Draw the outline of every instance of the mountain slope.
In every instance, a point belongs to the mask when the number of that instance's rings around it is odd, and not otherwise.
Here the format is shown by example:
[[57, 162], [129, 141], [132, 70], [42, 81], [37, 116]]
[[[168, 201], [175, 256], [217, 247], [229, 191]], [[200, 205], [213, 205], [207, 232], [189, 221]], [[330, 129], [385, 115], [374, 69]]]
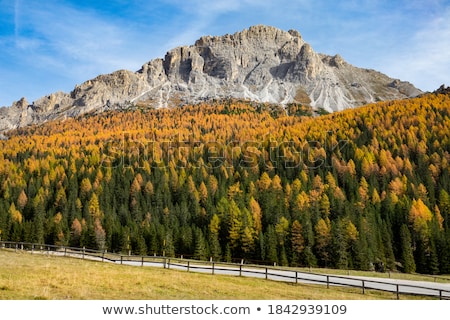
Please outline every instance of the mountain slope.
[[125, 108], [132, 104], [143, 103], [158, 107], [188, 104], [219, 98], [235, 98], [283, 104], [294, 102], [310, 105], [315, 108], [323, 108], [329, 111], [335, 111], [358, 106], [371, 102], [412, 97], [422, 93], [411, 84], [390, 78], [376, 71], [358, 68], [346, 63], [339, 55], [331, 56], [316, 53], [302, 38], [298, 31], [292, 30], [287, 32], [272, 27], [257, 25], [231, 35], [201, 37], [194, 45], [175, 48], [167, 53], [163, 59], [156, 59], [144, 64], [140, 70], [136, 72], [121, 70], [105, 75], [101, 75], [78, 86], [70, 93], [58, 92], [39, 99], [31, 104], [24, 99], [13, 104], [11, 108], [0, 109], [0, 132], [34, 123], [40, 123], [53, 119], [62, 119], [93, 111], [98, 112], [111, 109]]
[[138, 108], [84, 116], [8, 132], [9, 140], [0, 141], [0, 233], [3, 240], [59, 244], [147, 255], [185, 256], [201, 259], [212, 257], [215, 261], [241, 259], [268, 264], [336, 267], [344, 269], [398, 269], [410, 272], [450, 274], [450, 95], [427, 94], [417, 98], [378, 103], [314, 118], [289, 115], [249, 103], [224, 101], [169, 109]]

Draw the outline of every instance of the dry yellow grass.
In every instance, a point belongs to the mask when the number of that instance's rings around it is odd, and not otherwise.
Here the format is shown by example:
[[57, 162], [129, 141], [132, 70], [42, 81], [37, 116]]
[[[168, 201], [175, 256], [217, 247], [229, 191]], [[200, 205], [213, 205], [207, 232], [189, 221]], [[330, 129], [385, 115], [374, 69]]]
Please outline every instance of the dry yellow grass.
[[307, 299], [322, 300], [389, 299], [396, 298], [393, 294], [374, 291], [367, 291], [363, 296], [360, 290], [348, 288], [333, 288], [327, 289], [323, 286], [292, 284], [266, 280], [233, 276], [211, 275], [156, 268], [127, 266], [69, 258], [0, 250], [0, 299], [30, 300], [35, 299], [55, 299], [136, 300], [245, 300], [303, 300]]

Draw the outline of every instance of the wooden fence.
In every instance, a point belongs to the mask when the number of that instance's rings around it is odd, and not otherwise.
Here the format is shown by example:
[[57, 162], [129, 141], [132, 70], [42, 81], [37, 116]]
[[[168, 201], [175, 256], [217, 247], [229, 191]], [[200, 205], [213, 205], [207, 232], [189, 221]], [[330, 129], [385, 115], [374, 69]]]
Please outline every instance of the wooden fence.
[[376, 280], [360, 277], [343, 276], [301, 271], [278, 267], [207, 261], [191, 260], [190, 259], [156, 256], [145, 256], [125, 255], [90, 249], [51, 245], [17, 242], [0, 241], [0, 249], [8, 249], [28, 251], [32, 253], [44, 253], [112, 263], [139, 266], [150, 266], [181, 270], [214, 274], [221, 274], [254, 277], [263, 279], [296, 283], [324, 284], [328, 288], [332, 286], [341, 286], [359, 288], [364, 295], [367, 290], [374, 290], [392, 292], [399, 300], [401, 295], [415, 295], [450, 300], [450, 284], [449, 289], [433, 286], [407, 284], [396, 282], [392, 279], [388, 281]]

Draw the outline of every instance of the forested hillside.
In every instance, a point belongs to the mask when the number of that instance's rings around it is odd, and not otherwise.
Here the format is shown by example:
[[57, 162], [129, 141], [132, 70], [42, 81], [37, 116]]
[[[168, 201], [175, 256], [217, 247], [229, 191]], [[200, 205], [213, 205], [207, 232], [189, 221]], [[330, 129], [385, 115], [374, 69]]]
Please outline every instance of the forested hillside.
[[235, 101], [227, 101], [170, 109], [154, 109], [138, 106], [128, 110], [103, 113], [8, 132], [8, 140], [0, 141], [0, 238], [4, 240], [59, 244], [146, 255], [180, 256], [228, 261], [236, 259], [272, 264], [364, 269], [383, 268], [430, 273], [450, 273], [450, 96], [441, 94], [429, 94], [419, 98], [373, 104], [361, 108], [315, 117], [308, 116], [308, 110], [292, 104], [287, 113], [273, 106]]

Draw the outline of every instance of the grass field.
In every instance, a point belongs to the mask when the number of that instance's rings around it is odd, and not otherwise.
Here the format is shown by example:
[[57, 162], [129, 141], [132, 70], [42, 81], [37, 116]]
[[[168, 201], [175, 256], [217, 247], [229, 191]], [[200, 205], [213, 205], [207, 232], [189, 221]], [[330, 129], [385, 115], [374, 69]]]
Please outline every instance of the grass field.
[[[110, 300], [222, 300], [305, 300], [309, 299], [318, 300], [396, 299], [394, 294], [368, 290], [364, 296], [359, 289], [347, 288], [328, 288], [317, 285], [292, 284], [260, 279], [233, 276], [211, 275], [147, 267], [137, 267], [90, 261], [73, 258], [68, 258], [4, 250], [0, 250], [0, 299], [28, 300], [37, 299]], [[403, 300], [412, 298], [404, 296]]]

